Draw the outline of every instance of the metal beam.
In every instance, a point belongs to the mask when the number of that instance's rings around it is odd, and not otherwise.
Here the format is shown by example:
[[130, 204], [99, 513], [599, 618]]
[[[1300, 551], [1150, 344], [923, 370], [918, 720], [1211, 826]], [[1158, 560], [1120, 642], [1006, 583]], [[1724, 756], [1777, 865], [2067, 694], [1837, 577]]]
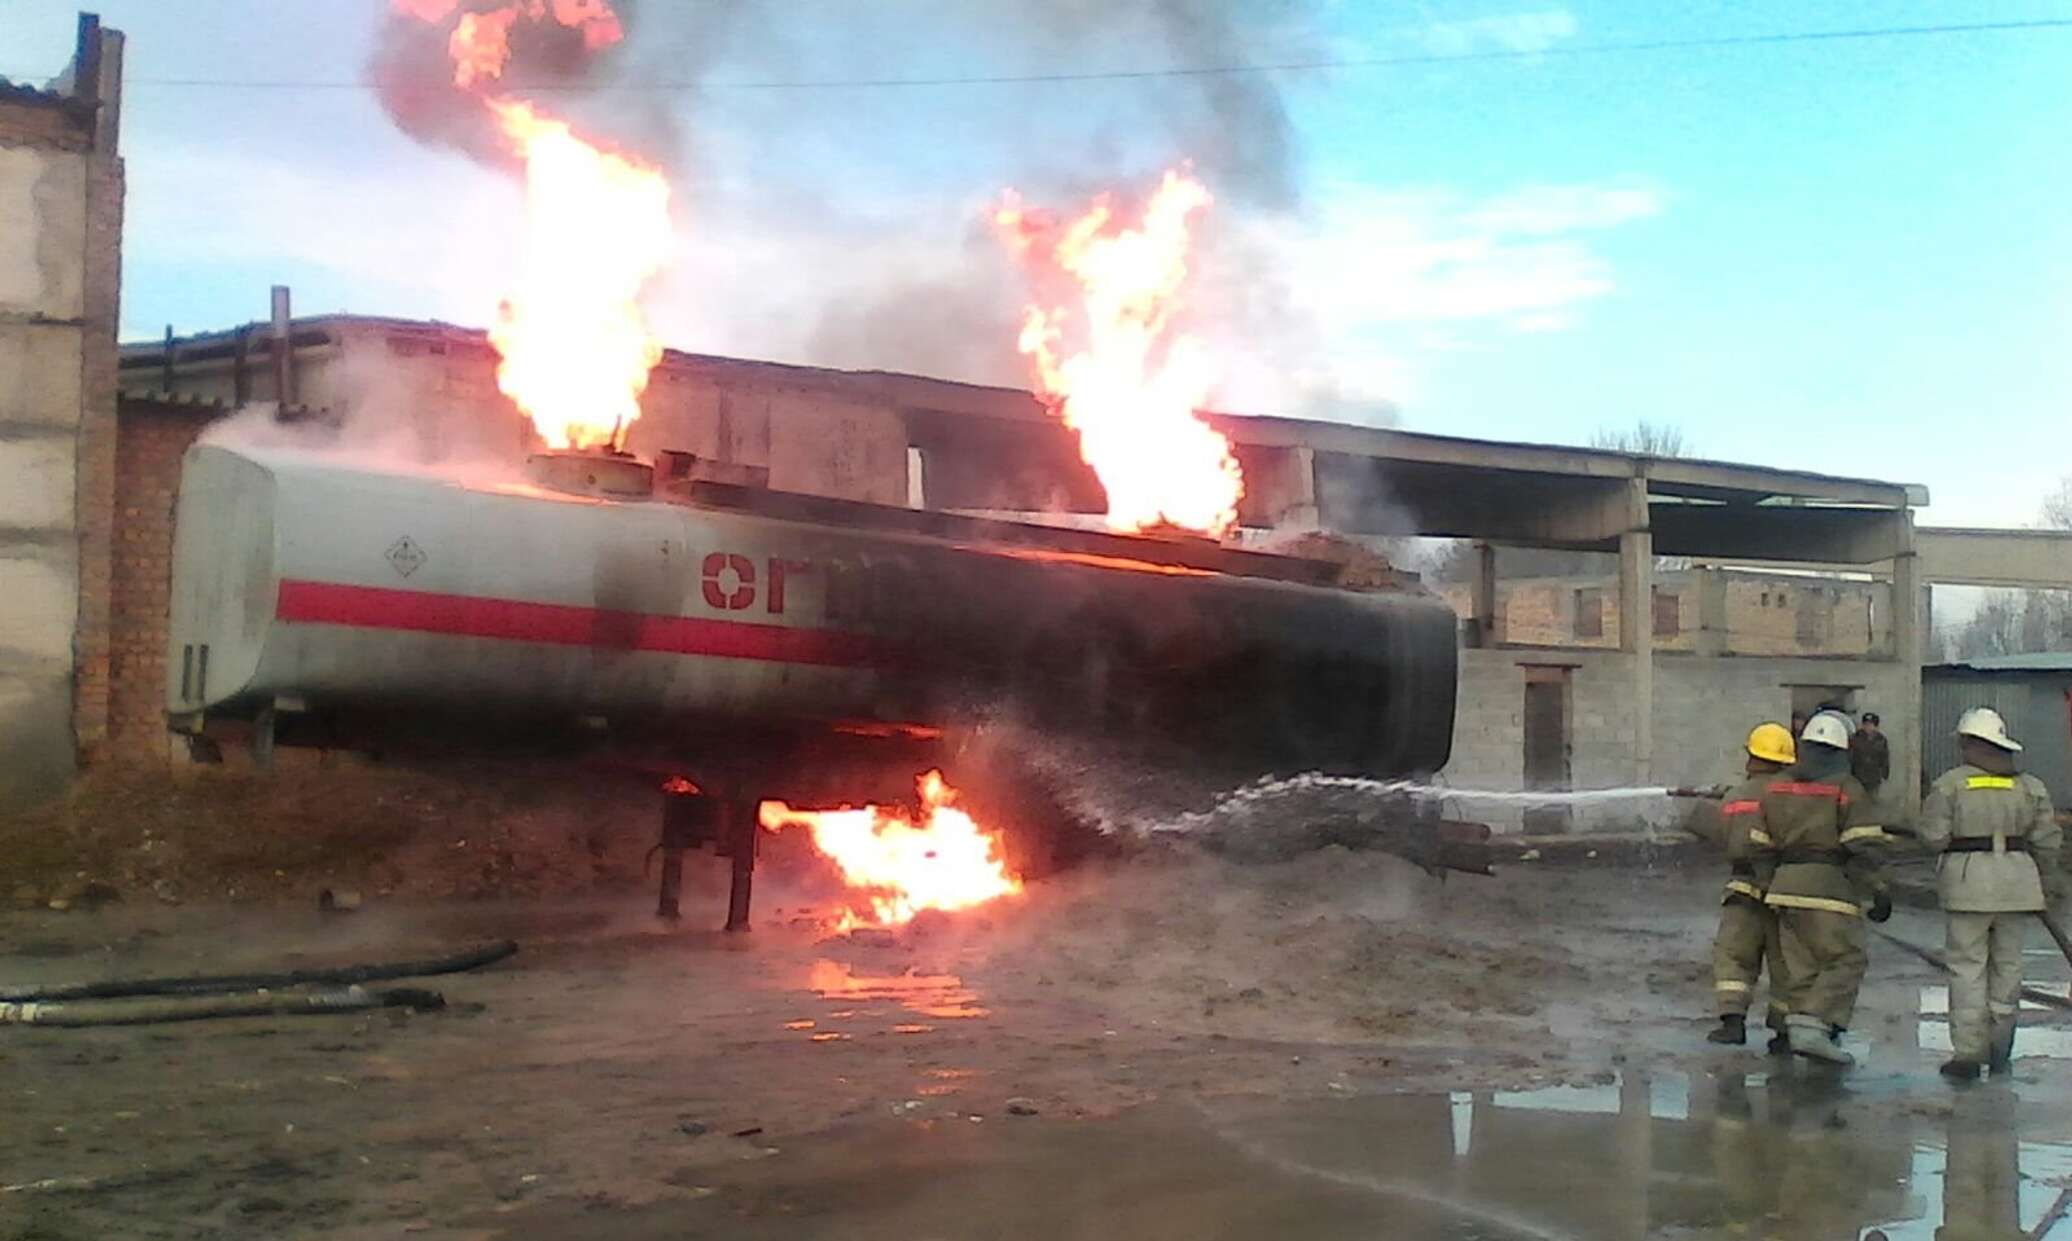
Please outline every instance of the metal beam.
[[1920, 527], [1914, 533], [1922, 580], [1926, 583], [2038, 589], [2072, 589], [2072, 531]]

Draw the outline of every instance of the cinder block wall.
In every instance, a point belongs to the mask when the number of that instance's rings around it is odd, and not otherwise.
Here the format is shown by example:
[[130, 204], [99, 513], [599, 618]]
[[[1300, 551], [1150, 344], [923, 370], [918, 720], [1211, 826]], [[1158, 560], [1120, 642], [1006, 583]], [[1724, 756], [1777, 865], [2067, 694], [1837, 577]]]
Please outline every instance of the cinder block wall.
[[108, 522], [101, 510], [113, 473], [115, 340], [123, 173], [115, 156], [113, 80], [119, 75], [120, 36], [83, 24], [81, 51], [93, 46], [108, 75], [92, 79], [111, 96], [97, 108], [79, 98], [16, 91], [0, 99], [0, 601], [0, 806], [57, 792], [105, 734]]
[[[1790, 719], [1794, 686], [1827, 686], [1854, 692], [1854, 706], [1881, 712], [1888, 732], [1918, 726], [1897, 715], [1906, 673], [1900, 664], [1884, 661], [1701, 656], [1671, 653], [1655, 658], [1651, 784], [1671, 786], [1723, 784], [1739, 777], [1745, 733], [1758, 722]], [[1637, 723], [1630, 658], [1615, 652], [1472, 649], [1460, 652], [1461, 675], [1453, 753], [1443, 779], [1455, 788], [1505, 791], [1523, 788], [1524, 698], [1528, 666], [1568, 668], [1571, 783], [1575, 789], [1612, 788], [1633, 784]], [[1576, 808], [1572, 830], [1630, 827], [1643, 819], [1666, 824], [1682, 810], [1655, 799]], [[1462, 801], [1457, 813], [1510, 832], [1523, 828], [1523, 807]], [[1894, 788], [1917, 776], [1894, 770]]]
[[[1888, 583], [1738, 572], [1725, 574], [1726, 651], [1743, 654], [1776, 655], [1828, 654], [1855, 656], [1886, 652], [1891, 639]], [[1585, 576], [1498, 581], [1497, 640], [1514, 645], [1615, 650], [1621, 645], [1616, 577]], [[1699, 650], [1702, 626], [1698, 576], [1683, 571], [1658, 574], [1656, 600], [1673, 599], [1678, 613], [1675, 634], [1654, 633], [1656, 651]], [[1472, 614], [1471, 587], [1455, 582], [1437, 588], [1464, 620]], [[1597, 636], [1579, 637], [1576, 607], [1594, 602], [1600, 616]]]

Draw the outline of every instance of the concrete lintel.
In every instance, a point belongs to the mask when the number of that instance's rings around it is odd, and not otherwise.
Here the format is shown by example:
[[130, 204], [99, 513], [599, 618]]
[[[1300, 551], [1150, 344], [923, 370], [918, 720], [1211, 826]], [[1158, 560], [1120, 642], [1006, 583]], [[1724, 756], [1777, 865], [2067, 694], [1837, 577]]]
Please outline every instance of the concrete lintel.
[[2072, 589], [2072, 531], [1921, 527], [1914, 531], [1921, 578], [1925, 583], [2037, 589]]
[[1571, 477], [1504, 470], [1472, 470], [1320, 450], [1313, 455], [1317, 495], [1324, 525], [1345, 532], [1390, 536], [1411, 535], [1481, 539], [1505, 545], [1612, 551], [1633, 522], [1626, 501], [1632, 478]]
[[1859, 565], [1890, 560], [1905, 549], [1895, 512], [1904, 518], [1905, 510], [1888, 509], [1656, 504], [1650, 516], [1657, 553], [1711, 560], [1742, 560]]
[[1926, 490], [1906, 484], [1829, 476], [1747, 465], [1674, 458], [1650, 460], [1646, 469], [1650, 481], [1669, 487], [1681, 486], [1719, 488], [1768, 495], [1903, 508], [1912, 503], [1926, 503]]

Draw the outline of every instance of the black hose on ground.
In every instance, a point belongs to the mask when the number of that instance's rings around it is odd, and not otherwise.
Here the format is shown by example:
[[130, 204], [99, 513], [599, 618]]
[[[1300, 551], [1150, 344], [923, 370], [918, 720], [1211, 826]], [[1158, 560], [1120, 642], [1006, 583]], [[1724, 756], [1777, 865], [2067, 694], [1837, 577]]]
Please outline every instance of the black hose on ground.
[[0, 984], [0, 1001], [49, 1001], [242, 992], [316, 984], [347, 985], [379, 980], [440, 975], [471, 970], [508, 958], [519, 950], [515, 941], [506, 940], [448, 956], [421, 960], [312, 968], [269, 973], [230, 975], [198, 975], [166, 978], [32, 984]]
[[441, 993], [412, 987], [370, 991], [356, 986], [334, 991], [278, 993], [211, 994], [69, 1002], [42, 1002], [0, 1003], [0, 1025], [15, 1024], [72, 1027], [150, 1024], [230, 1017], [328, 1014], [388, 1007], [406, 1007], [420, 1012], [444, 1007]]
[[[1874, 934], [1922, 961], [1945, 973], [1951, 972], [1947, 960], [1942, 953], [1919, 945], [1881, 928], [1871, 927]], [[2072, 998], [2029, 986], [2023, 986], [2020, 991], [2021, 998], [2043, 1006], [2072, 1010]]]

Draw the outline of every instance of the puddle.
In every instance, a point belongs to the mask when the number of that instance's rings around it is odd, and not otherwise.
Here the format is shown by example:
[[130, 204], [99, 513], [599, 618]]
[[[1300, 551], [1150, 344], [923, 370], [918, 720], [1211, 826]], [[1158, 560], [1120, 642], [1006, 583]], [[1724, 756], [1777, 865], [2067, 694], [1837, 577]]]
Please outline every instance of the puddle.
[[[866, 1119], [786, 1144], [784, 1159], [742, 1166], [731, 1180], [730, 1237], [841, 1237], [848, 1241], [904, 1241], [930, 1236], [1240, 1239], [1275, 1236], [1354, 1241], [1641, 1241], [1645, 1238], [1799, 1237], [1920, 1241], [1951, 1237], [2072, 1239], [2072, 1221], [2045, 1222], [2072, 1200], [2072, 1150], [2061, 1104], [2030, 1101], [1997, 1086], [1954, 1091], [1908, 1079], [1896, 1096], [1887, 1080], [1857, 1088], [1833, 1076], [1775, 1069], [1767, 1075], [1625, 1077], [1602, 1085], [1526, 1091], [1367, 1096], [1300, 1103], [1263, 1098], [1161, 1103], [1101, 1119], [985, 1117], [1000, 1123], [951, 1125], [979, 1108], [903, 1119], [896, 1133]], [[583, 1216], [583, 1235], [602, 1241], [684, 1235], [684, 1208], [659, 1206], [607, 1217]], [[962, 1083], [968, 1070], [941, 1070], [934, 1085]], [[538, 1219], [513, 1236], [555, 1235]]]
[[[2060, 1060], [2072, 1059], [2072, 1029], [2062, 1025], [2043, 1025], [2038, 1019], [2044, 1017], [2063, 1017], [2062, 1010], [2025, 1000], [2021, 1004], [2023, 1017], [2015, 1042], [2016, 1062], [2033, 1058]], [[1930, 985], [1919, 988], [1918, 1012], [1921, 1018], [1916, 1027], [1916, 1044], [1919, 1050], [1945, 1056], [1954, 1051], [1948, 1022], [1949, 998], [1947, 985]], [[2066, 984], [2026, 984], [2062, 994]]]
[[[812, 964], [806, 985], [824, 999], [852, 1005], [881, 1001], [893, 1002], [910, 1014], [941, 1020], [977, 1019], [990, 1016], [990, 1010], [980, 1004], [976, 991], [966, 987], [957, 975], [908, 972], [888, 975], [857, 974], [845, 963], [822, 959]], [[828, 1016], [851, 1016], [857, 1011], [852, 1008]]]

